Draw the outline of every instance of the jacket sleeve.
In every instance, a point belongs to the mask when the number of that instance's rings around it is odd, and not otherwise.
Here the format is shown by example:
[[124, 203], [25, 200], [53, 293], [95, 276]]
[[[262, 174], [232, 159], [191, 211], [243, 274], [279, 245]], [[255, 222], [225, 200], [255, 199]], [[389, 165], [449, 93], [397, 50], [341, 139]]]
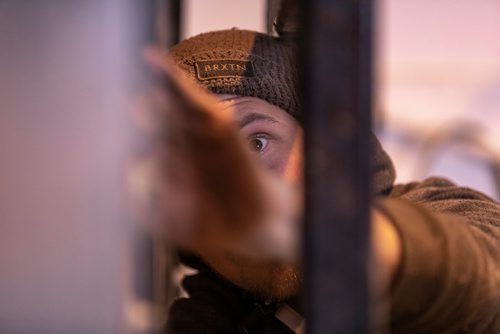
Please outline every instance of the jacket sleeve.
[[391, 320], [392, 333], [500, 333], [500, 205], [486, 196], [471, 189], [458, 187], [446, 180], [438, 178], [432, 178], [419, 183], [396, 187], [390, 197], [378, 201], [378, 206], [394, 224], [401, 237], [403, 249], [402, 261], [393, 285]]

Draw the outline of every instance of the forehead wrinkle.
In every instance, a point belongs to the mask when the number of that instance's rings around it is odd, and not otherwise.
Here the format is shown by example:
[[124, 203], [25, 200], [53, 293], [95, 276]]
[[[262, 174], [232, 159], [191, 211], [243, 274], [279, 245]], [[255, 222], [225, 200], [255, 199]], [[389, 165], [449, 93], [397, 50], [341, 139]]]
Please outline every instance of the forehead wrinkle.
[[[234, 112], [234, 124], [240, 128], [242, 128], [256, 121], [262, 121], [274, 124], [280, 124], [281, 120], [280, 115], [273, 115], [273, 113], [269, 111], [263, 111], [262, 108], [266, 109], [268, 107], [266, 102], [254, 97], [233, 95], [229, 94], [221, 94], [218, 103], [223, 109], [227, 109], [231, 108]], [[262, 106], [259, 102], [265, 103]], [[271, 109], [276, 107], [273, 106]]]
[[242, 128], [253, 122], [258, 121], [263, 121], [271, 123], [278, 123], [280, 122], [273, 117], [262, 113], [256, 112], [250, 112], [248, 113], [247, 113], [240, 119], [237, 122], [237, 123], [241, 129]]
[[224, 94], [216, 101], [216, 105], [219, 106], [219, 110], [223, 110], [231, 108], [235, 111], [239, 111], [236, 107], [242, 104], [245, 104], [249, 101], [242, 97], [235, 95], [228, 95]]

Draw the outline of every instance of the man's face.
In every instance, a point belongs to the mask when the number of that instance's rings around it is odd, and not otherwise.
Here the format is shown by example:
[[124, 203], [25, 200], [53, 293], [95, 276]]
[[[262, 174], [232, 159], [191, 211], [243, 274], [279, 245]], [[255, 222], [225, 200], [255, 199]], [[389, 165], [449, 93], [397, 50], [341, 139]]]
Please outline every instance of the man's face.
[[[260, 99], [252, 97], [239, 97], [232, 95], [219, 95], [219, 100], [222, 108], [218, 112], [227, 112], [245, 141], [265, 168], [281, 179], [289, 183], [301, 186], [302, 176], [302, 129], [298, 122], [287, 112]], [[273, 299], [282, 299], [287, 298], [297, 293], [300, 283], [300, 274], [296, 265], [273, 261], [260, 261], [235, 254], [224, 253], [211, 255], [205, 254], [205, 260], [215, 269], [231, 281], [258, 294], [262, 297]]]
[[235, 125], [239, 130], [244, 139], [248, 142], [249, 147], [258, 157], [265, 167], [276, 175], [292, 183], [296, 183], [301, 181], [302, 173], [302, 129], [298, 122], [289, 114], [284, 110], [265, 101], [254, 97], [240, 97], [233, 95], [219, 95], [220, 103], [225, 108], [231, 108], [233, 112], [233, 117]]

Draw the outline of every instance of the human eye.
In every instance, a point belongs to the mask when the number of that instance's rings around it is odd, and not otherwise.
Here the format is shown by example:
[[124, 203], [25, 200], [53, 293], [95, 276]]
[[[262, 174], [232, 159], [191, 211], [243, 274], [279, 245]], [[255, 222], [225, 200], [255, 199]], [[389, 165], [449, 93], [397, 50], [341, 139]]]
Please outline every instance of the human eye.
[[254, 135], [256, 136], [252, 136], [249, 140], [249, 145], [252, 150], [253, 151], [257, 153], [262, 153], [267, 147], [269, 143], [269, 139], [265, 137], [267, 136], [261, 135]]

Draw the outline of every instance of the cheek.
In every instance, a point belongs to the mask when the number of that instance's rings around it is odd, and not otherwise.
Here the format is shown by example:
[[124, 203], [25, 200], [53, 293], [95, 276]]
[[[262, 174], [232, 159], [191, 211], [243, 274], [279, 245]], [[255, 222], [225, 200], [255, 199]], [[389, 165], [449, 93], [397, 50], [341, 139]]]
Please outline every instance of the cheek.
[[302, 130], [298, 129], [294, 138], [293, 143], [289, 152], [287, 160], [286, 167], [284, 173], [284, 178], [292, 183], [302, 183], [303, 177], [304, 152], [303, 151], [303, 137]]
[[303, 139], [301, 130], [297, 130], [293, 135], [290, 135], [290, 139], [282, 145], [277, 145], [273, 151], [268, 152], [268, 154], [261, 157], [266, 167], [272, 171], [278, 176], [291, 183], [301, 183], [303, 178]]
[[221, 254], [214, 259], [205, 257], [205, 261], [221, 275], [238, 286], [252, 292], [262, 298], [278, 301], [287, 299], [297, 294], [300, 288], [302, 280], [301, 272], [298, 266], [292, 264], [262, 261], [258, 261], [234, 254], [225, 254]]
[[266, 168], [272, 172], [277, 176], [282, 177], [286, 174], [288, 158], [288, 152], [284, 148], [280, 147], [271, 151], [264, 155], [259, 157], [261, 161], [265, 168]]
[[271, 171], [276, 175], [292, 183], [298, 183], [302, 181], [303, 165], [303, 152], [302, 133], [298, 130], [292, 135], [290, 135], [290, 139], [275, 145], [267, 152], [259, 157], [260, 160], [267, 169]]

